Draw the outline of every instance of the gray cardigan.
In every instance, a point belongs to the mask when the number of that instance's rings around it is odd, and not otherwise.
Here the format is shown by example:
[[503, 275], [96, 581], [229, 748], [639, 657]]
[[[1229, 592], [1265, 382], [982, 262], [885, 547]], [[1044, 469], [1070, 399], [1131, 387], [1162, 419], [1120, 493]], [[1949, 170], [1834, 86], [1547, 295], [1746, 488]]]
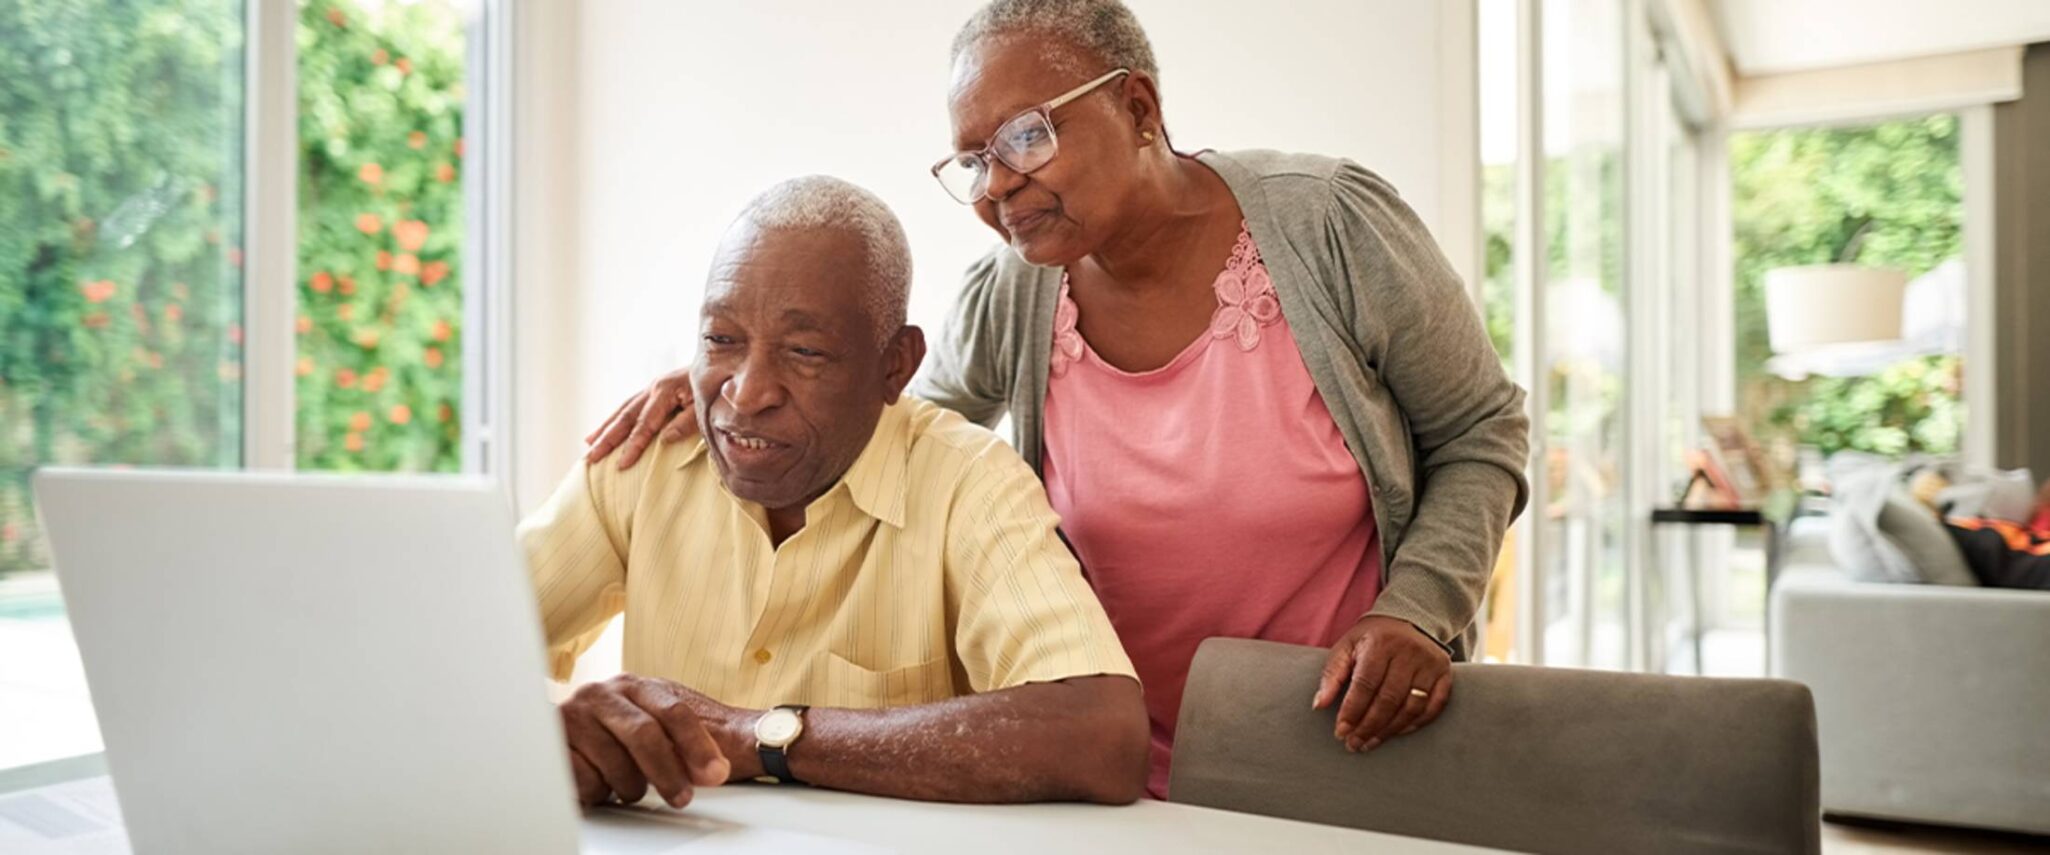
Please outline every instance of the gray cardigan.
[[[1198, 155], [1229, 184], [1258, 246], [1309, 373], [1370, 486], [1383, 552], [1382, 588], [1371, 613], [1405, 619], [1464, 659], [1473, 651], [1475, 619], [1506, 530], [1527, 501], [1528, 420], [1522, 391], [1505, 374], [1461, 283], [1418, 218], [1385, 180], [1353, 162], [1313, 155], [1247, 151]], [[992, 427], [1008, 412], [1013, 418], [1015, 446], [1036, 471], [1042, 463], [1041, 425], [1060, 269], [1035, 267], [1001, 246], [972, 267], [928, 369], [911, 391]]]

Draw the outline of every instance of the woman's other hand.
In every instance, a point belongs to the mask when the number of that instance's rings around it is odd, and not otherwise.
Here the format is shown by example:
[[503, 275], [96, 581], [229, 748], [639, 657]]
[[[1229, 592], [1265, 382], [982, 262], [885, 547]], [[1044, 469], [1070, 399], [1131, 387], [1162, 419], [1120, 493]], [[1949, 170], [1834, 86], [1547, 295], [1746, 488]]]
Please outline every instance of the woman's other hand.
[[698, 430], [689, 370], [684, 367], [658, 378], [651, 386], [628, 399], [601, 426], [586, 437], [588, 448], [585, 458], [586, 464], [595, 465], [618, 448], [619, 452], [617, 464], [620, 470], [632, 468], [658, 434], [664, 442], [678, 442], [695, 435]]
[[1452, 679], [1450, 655], [1415, 626], [1398, 618], [1371, 615], [1362, 619], [1334, 645], [1325, 665], [1312, 708], [1324, 709], [1342, 697], [1333, 735], [1351, 751], [1370, 751], [1395, 736], [1408, 734], [1433, 722], [1449, 700]]

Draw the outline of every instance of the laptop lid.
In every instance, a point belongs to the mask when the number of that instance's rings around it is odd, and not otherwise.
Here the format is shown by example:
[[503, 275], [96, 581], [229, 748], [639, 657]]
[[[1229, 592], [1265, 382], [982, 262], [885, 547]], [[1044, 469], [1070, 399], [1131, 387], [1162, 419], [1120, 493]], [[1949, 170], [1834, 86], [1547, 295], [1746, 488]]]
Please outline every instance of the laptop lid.
[[462, 479], [45, 469], [34, 476], [35, 491], [95, 707], [129, 835], [139, 852], [452, 852], [571, 853], [578, 848], [578, 819], [556, 711], [546, 699], [543, 645], [508, 499], [485, 481]]

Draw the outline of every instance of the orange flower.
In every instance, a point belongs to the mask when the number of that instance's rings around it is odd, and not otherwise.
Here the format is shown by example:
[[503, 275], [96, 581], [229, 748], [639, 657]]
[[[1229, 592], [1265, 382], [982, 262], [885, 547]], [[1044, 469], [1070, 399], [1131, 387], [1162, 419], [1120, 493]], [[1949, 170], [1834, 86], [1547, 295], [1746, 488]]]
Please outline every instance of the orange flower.
[[452, 329], [446, 320], [436, 320], [431, 328], [430, 334], [433, 339], [437, 341], [448, 341], [452, 334]]
[[355, 280], [350, 277], [343, 277], [340, 282], [339, 292], [344, 296], [349, 296], [354, 295], [357, 289]]
[[345, 304], [336, 308], [336, 315], [338, 319], [345, 321], [353, 320], [355, 313], [355, 306], [352, 304]]
[[383, 171], [381, 166], [374, 162], [363, 164], [359, 171], [358, 176], [363, 182], [374, 185], [383, 182]]
[[389, 62], [389, 53], [384, 49], [380, 48], [375, 51], [371, 58], [371, 62], [375, 65], [383, 66]]
[[337, 371], [335, 377], [335, 382], [338, 387], [344, 389], [352, 389], [357, 385], [358, 377], [357, 373], [350, 369], [344, 368]]
[[438, 181], [445, 183], [453, 181], [455, 177], [455, 169], [449, 164], [445, 163], [441, 163], [436, 165], [436, 177]]
[[83, 317], [82, 322], [83, 326], [89, 329], [104, 329], [109, 325], [110, 320], [107, 314], [103, 312], [94, 312]]
[[411, 421], [412, 415], [410, 408], [406, 405], [402, 404], [392, 406], [388, 413], [388, 418], [393, 424], [402, 425], [408, 424]]
[[380, 335], [376, 330], [370, 329], [357, 331], [354, 337], [355, 344], [365, 349], [375, 349], [380, 341]]
[[365, 444], [362, 435], [359, 433], [351, 432], [346, 435], [344, 441], [344, 447], [348, 452], [355, 453], [363, 452]]
[[393, 234], [401, 248], [408, 251], [417, 251], [421, 249], [429, 235], [430, 230], [427, 224], [419, 220], [403, 220], [394, 225]]
[[442, 366], [444, 362], [444, 357], [443, 353], [439, 348], [433, 347], [427, 347], [423, 353], [423, 359], [426, 365], [430, 368], [438, 368]]
[[372, 423], [372, 417], [368, 412], [358, 411], [351, 416], [350, 427], [351, 431], [363, 431], [368, 429]]
[[145, 355], [151, 369], [159, 370], [163, 368], [164, 360], [161, 353], [154, 352], [150, 352]]
[[412, 64], [408, 58], [401, 57], [395, 61], [394, 66], [403, 74], [410, 74], [412, 71]]
[[242, 345], [244, 340], [244, 334], [243, 329], [239, 323], [234, 324], [230, 324], [227, 330], [227, 337], [232, 344], [238, 346]]
[[425, 145], [427, 141], [427, 136], [424, 132], [416, 130], [408, 134], [408, 147], [414, 149], [422, 149]]
[[326, 17], [335, 27], [347, 27], [347, 21], [343, 13], [339, 9], [331, 8], [327, 12]]
[[382, 230], [382, 221], [377, 215], [370, 213], [361, 213], [356, 220], [356, 227], [365, 234], [375, 235]]
[[11, 543], [18, 541], [20, 537], [20, 531], [18, 525], [12, 522], [0, 525], [0, 542]]
[[317, 293], [328, 293], [332, 289], [334, 282], [332, 275], [324, 271], [314, 273], [309, 282], [311, 289]]
[[303, 335], [310, 333], [313, 327], [312, 319], [308, 316], [302, 314], [297, 317], [296, 322], [296, 330], [298, 334]]
[[422, 269], [420, 276], [423, 285], [431, 287], [446, 278], [450, 269], [446, 262], [434, 261], [426, 264]]
[[387, 271], [391, 269], [393, 261], [391, 253], [387, 251], [381, 250], [377, 252], [375, 259], [375, 266], [378, 271]]
[[238, 247], [229, 247], [226, 252], [226, 258], [231, 267], [241, 268], [244, 261], [244, 255], [242, 250]]
[[182, 320], [182, 307], [175, 302], [166, 306], [164, 310], [164, 322], [168, 324], [176, 324]]
[[448, 403], [441, 403], [437, 409], [437, 420], [444, 423], [451, 421], [454, 416], [453, 408]]
[[405, 253], [397, 256], [392, 267], [395, 272], [404, 275], [417, 275], [420, 270], [419, 258], [411, 253]]
[[81, 283], [79, 287], [83, 295], [88, 302], [94, 304], [102, 303], [114, 296], [117, 290], [115, 284], [108, 280], [100, 280]]
[[316, 366], [314, 360], [309, 357], [300, 357], [297, 362], [296, 369], [297, 376], [302, 377], [310, 376], [315, 370]]
[[453, 141], [452, 149], [455, 155], [459, 158], [463, 157], [464, 153], [464, 140], [459, 137]]
[[388, 379], [388, 375], [382, 374], [377, 372], [373, 372], [364, 378], [363, 383], [363, 388], [365, 392], [374, 393], [380, 391], [386, 383]]

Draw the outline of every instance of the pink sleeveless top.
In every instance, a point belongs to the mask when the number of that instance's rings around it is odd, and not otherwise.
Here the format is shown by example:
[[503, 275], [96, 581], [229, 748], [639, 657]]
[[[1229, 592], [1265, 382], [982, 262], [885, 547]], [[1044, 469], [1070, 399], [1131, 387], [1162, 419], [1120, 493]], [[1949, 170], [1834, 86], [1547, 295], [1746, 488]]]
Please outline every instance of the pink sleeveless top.
[[1253, 240], [1244, 228], [1215, 286], [1218, 304], [1209, 330], [1158, 370], [1128, 373], [1103, 361], [1082, 338], [1065, 275], [1057, 308], [1044, 423], [1044, 479], [1053, 507], [1143, 682], [1152, 730], [1151, 796], [1165, 799], [1173, 734], [1191, 658], [1201, 640], [1218, 635], [1328, 647], [1368, 611], [1380, 588], [1380, 550], [1366, 481], [1308, 373]]

